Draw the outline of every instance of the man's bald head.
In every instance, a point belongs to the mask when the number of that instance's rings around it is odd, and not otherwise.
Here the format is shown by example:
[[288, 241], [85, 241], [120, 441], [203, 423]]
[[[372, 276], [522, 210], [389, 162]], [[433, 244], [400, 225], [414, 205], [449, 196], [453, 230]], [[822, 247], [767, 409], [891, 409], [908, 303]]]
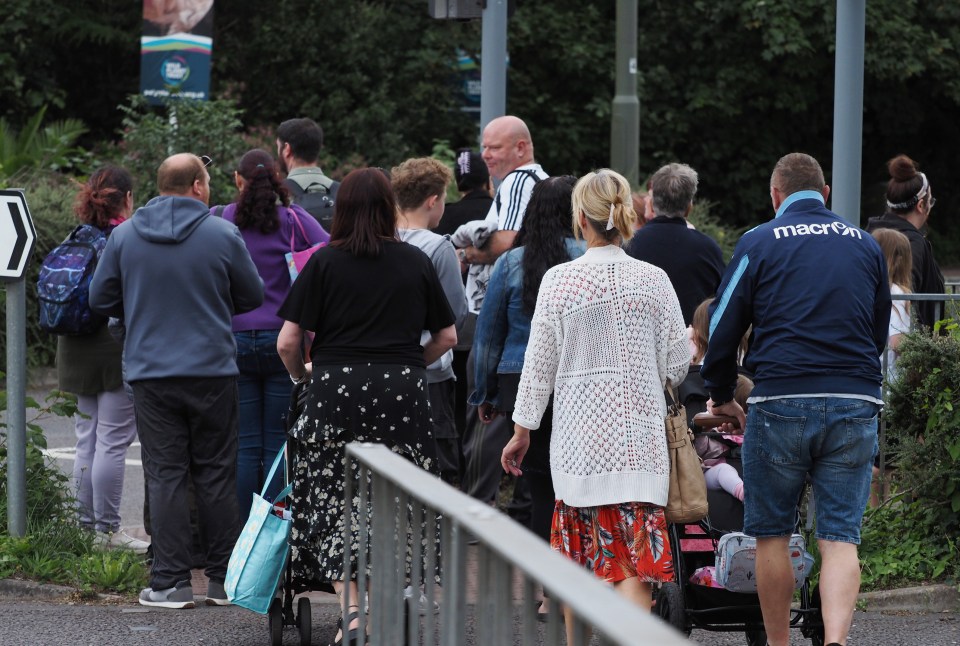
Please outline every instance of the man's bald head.
[[204, 165], [200, 158], [190, 153], [179, 153], [171, 156], [164, 160], [158, 169], [157, 178], [157, 188], [160, 195], [170, 195], [189, 196], [195, 180], [202, 179], [205, 173]]
[[530, 132], [526, 124], [520, 118], [510, 115], [495, 118], [488, 123], [483, 132], [483, 157], [492, 176], [502, 179], [510, 172], [521, 166], [534, 163], [534, 150]]
[[159, 195], [168, 195], [190, 197], [206, 202], [209, 200], [209, 175], [202, 160], [197, 156], [190, 153], [180, 153], [171, 156], [164, 160], [158, 169], [157, 178], [157, 187]]

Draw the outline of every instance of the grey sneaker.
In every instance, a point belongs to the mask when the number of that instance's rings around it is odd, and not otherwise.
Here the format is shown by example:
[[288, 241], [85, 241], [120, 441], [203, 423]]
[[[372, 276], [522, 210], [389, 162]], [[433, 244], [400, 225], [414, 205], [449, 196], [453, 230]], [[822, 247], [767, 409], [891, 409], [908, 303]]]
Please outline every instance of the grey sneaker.
[[212, 606], [228, 606], [232, 604], [226, 593], [222, 582], [217, 582], [210, 580], [208, 585], [205, 603]]
[[139, 603], [145, 606], [175, 609], [181, 609], [194, 608], [195, 606], [191, 584], [188, 580], [184, 580], [177, 583], [175, 587], [163, 590], [154, 590], [151, 588], [146, 588], [142, 590], [139, 596]]

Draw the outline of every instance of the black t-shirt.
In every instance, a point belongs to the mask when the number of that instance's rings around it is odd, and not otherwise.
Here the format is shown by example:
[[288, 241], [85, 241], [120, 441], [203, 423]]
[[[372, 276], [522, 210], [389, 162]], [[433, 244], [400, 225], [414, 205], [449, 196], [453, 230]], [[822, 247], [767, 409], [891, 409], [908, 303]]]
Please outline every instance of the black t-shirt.
[[485, 219], [490, 209], [493, 200], [485, 190], [479, 189], [467, 194], [460, 201], [445, 205], [445, 212], [439, 224], [433, 231], [439, 235], [451, 235], [462, 225], [471, 221]]
[[369, 363], [425, 366], [420, 340], [423, 329], [434, 332], [454, 324], [454, 317], [432, 263], [422, 251], [407, 243], [387, 241], [378, 257], [359, 257], [334, 247], [325, 247], [314, 253], [294, 283], [279, 312], [279, 316], [317, 334], [311, 346], [311, 360], [318, 365]]

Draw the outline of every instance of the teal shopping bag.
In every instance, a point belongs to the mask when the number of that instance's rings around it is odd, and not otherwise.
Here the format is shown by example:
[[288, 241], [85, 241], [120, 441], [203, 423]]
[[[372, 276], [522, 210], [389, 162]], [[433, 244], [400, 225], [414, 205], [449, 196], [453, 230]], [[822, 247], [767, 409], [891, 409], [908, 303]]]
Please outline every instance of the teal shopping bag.
[[271, 503], [263, 497], [284, 455], [285, 444], [278, 454], [266, 478], [260, 495], [254, 494], [249, 517], [240, 535], [229, 560], [224, 586], [229, 599], [234, 604], [262, 614], [267, 614], [278, 587], [289, 552], [288, 540], [292, 523], [289, 512], [281, 507], [276, 507], [276, 503], [283, 501], [292, 491], [292, 484], [288, 484], [278, 495], [275, 502]]

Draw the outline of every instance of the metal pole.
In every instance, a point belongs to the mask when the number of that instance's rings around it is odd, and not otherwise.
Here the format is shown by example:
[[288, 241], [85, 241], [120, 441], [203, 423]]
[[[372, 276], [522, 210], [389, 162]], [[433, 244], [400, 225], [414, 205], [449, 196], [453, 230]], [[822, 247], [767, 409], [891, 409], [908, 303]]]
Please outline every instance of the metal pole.
[[482, 17], [481, 84], [481, 110], [480, 127], [481, 131], [492, 120], [506, 114], [506, 69], [507, 47], [507, 0], [487, 0]]
[[611, 168], [622, 174], [630, 182], [631, 186], [637, 186], [639, 179], [639, 147], [640, 107], [636, 89], [637, 67], [637, 22], [638, 12], [636, 0], [617, 0], [616, 62], [616, 81], [615, 96], [612, 103], [610, 162]]
[[832, 210], [858, 227], [860, 223], [860, 197], [862, 154], [862, 128], [865, 25], [865, 0], [837, 0], [835, 78], [834, 134], [833, 142]]
[[26, 326], [26, 291], [24, 278], [6, 284], [7, 378], [7, 419], [8, 533], [14, 537], [23, 537], [26, 532], [26, 414], [25, 406]]

